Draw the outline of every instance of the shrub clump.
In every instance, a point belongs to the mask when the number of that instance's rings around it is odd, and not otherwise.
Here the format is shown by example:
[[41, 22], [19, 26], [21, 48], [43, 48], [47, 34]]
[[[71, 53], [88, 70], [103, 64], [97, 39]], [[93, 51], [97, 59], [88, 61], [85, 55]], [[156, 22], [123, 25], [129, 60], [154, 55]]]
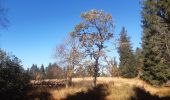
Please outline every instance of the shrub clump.
[[3, 100], [18, 100], [23, 99], [25, 92], [26, 89], [28, 85], [29, 81], [29, 77], [25, 70], [22, 67], [21, 62], [16, 56], [7, 54], [7, 53], [2, 50], [0, 50], [0, 98]]

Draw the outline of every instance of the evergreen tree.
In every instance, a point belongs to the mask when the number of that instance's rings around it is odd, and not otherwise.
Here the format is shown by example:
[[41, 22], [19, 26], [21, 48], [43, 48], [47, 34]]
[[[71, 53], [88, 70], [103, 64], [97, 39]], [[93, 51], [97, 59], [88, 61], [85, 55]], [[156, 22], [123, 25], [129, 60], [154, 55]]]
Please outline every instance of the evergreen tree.
[[37, 75], [38, 75], [39, 71], [39, 69], [36, 64], [33, 64], [30, 69], [29, 74], [30, 72], [31, 79], [35, 80]]
[[136, 65], [138, 73], [138, 78], [140, 78], [142, 74], [143, 60], [143, 58], [142, 49], [137, 47], [135, 53], [135, 57]]
[[53, 64], [49, 63], [49, 64], [46, 68], [46, 78], [49, 79], [61, 79], [65, 78], [65, 73], [66, 75], [64, 67], [63, 69], [55, 63]]
[[45, 79], [46, 73], [45, 72], [44, 65], [42, 64], [40, 69], [41, 79]]
[[155, 85], [161, 85], [169, 80], [170, 80], [170, 50], [170, 25], [170, 1], [168, 0], [145, 0], [143, 3], [142, 19], [143, 29], [143, 33], [142, 44], [143, 48], [144, 60], [143, 73], [142, 78], [148, 82]]
[[48, 63], [50, 64], [46, 67], [46, 78], [48, 79], [52, 79], [53, 75], [51, 68], [52, 70], [52, 63]]
[[120, 62], [119, 67], [120, 65], [121, 76], [131, 78], [131, 77], [135, 77], [137, 73], [136, 70], [135, 65], [135, 61], [132, 48], [130, 41], [130, 39], [127, 35], [127, 33], [125, 29], [125, 27], [123, 27], [121, 32], [120, 34], [119, 43], [118, 52], [120, 56]]

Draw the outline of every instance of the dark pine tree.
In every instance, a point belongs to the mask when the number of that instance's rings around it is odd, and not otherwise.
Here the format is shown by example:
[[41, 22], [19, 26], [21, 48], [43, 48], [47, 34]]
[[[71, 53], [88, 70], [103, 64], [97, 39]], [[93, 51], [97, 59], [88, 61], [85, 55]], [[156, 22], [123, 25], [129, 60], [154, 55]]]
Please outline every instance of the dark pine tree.
[[42, 64], [40, 69], [41, 79], [44, 80], [46, 75], [44, 67], [44, 65]]
[[52, 69], [52, 63], [48, 63], [50, 64], [46, 67], [46, 78], [48, 79], [52, 79], [53, 77], [53, 73], [51, 69]]
[[125, 27], [123, 27], [121, 33], [120, 32], [119, 44], [118, 51], [120, 58], [120, 62], [119, 66], [120, 68], [120, 72], [121, 76], [129, 78], [135, 77], [137, 74], [135, 63], [135, 60], [132, 48], [130, 41], [130, 39], [127, 35], [127, 31], [126, 31]]
[[161, 85], [169, 80], [170, 80], [170, 50], [170, 25], [170, 0], [145, 0], [143, 3], [142, 19], [143, 29], [143, 34], [142, 43], [144, 59], [144, 65], [142, 69], [143, 70], [142, 77], [143, 79], [151, 84], [156, 85]]
[[140, 78], [142, 74], [143, 60], [143, 58], [142, 49], [137, 47], [135, 53], [135, 57], [136, 65], [138, 73], [138, 78]]
[[32, 80], [35, 80], [38, 73], [39, 73], [39, 69], [36, 64], [33, 64], [30, 69], [29, 74], [30, 75]]

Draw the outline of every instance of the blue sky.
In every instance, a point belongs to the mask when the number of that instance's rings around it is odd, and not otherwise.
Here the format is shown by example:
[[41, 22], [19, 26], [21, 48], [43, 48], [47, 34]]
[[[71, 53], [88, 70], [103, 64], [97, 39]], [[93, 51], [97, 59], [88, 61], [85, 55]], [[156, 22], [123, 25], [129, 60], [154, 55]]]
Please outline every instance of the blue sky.
[[[81, 21], [80, 16], [81, 13], [92, 9], [96, 9], [103, 10], [108, 13], [112, 14], [115, 24], [115, 33], [117, 37], [120, 32], [123, 25], [125, 26], [128, 32], [128, 34], [131, 38], [132, 42], [134, 48], [140, 47], [141, 37], [141, 18], [140, 13], [141, 7], [138, 0], [3, 0], [3, 5], [9, 9], [7, 16], [10, 22], [8, 29], [4, 29], [0, 31], [1, 36], [0, 37], [0, 47], [8, 52], [11, 52], [21, 59], [23, 64], [24, 68], [30, 67], [34, 63], [39, 65], [43, 64], [46, 65], [50, 62], [54, 62], [56, 60], [52, 56], [55, 50], [55, 46], [63, 42], [64, 38], [67, 34], [73, 30], [75, 25]], [[116, 56], [118, 55], [114, 53]]]

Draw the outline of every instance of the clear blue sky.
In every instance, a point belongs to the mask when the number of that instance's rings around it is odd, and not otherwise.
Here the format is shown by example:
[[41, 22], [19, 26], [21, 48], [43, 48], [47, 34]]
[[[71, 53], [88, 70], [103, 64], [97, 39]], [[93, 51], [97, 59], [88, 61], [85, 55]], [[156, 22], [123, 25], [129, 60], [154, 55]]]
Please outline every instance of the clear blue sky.
[[10, 22], [8, 29], [2, 30], [0, 32], [1, 36], [0, 37], [0, 47], [8, 52], [11, 52], [21, 59], [23, 64], [24, 68], [30, 67], [34, 63], [39, 65], [43, 64], [47, 65], [49, 62], [53, 62], [55, 61], [52, 57], [56, 45], [62, 43], [64, 38], [68, 32], [71, 32], [76, 24], [77, 24], [81, 21], [80, 16], [81, 13], [92, 9], [99, 9], [112, 14], [113, 18], [115, 22], [115, 32], [116, 36], [121, 30], [121, 26], [125, 26], [128, 32], [128, 34], [131, 38], [134, 48], [140, 47], [141, 37], [141, 23], [140, 11], [141, 7], [138, 0], [2, 0], [5, 2], [3, 3], [9, 10], [7, 16]]

